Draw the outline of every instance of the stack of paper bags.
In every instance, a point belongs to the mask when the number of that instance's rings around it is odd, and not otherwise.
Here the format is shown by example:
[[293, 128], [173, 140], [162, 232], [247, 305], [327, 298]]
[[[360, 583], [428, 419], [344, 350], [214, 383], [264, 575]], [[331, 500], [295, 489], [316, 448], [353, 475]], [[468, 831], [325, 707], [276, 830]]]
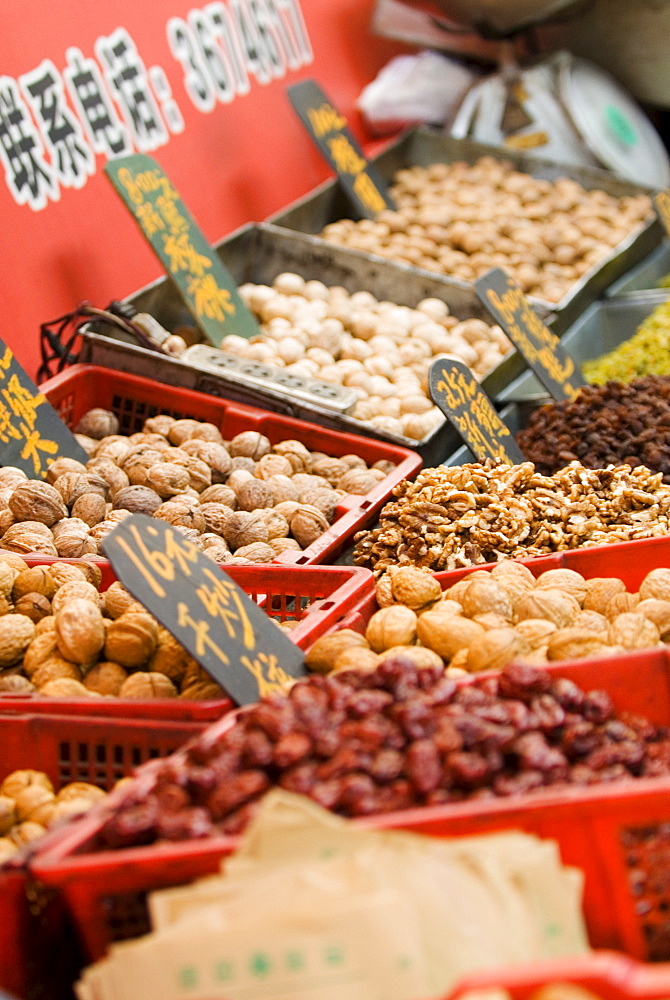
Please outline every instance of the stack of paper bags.
[[438, 839], [403, 832], [364, 830], [326, 811], [308, 799], [277, 789], [269, 793], [237, 852], [225, 861], [221, 875], [205, 878], [187, 886], [155, 892], [150, 898], [153, 932], [139, 939], [112, 946], [108, 957], [85, 970], [76, 990], [79, 1000], [298, 1000], [423, 1000], [444, 995], [464, 975], [478, 969], [585, 952], [588, 946], [581, 910], [582, 872], [562, 866], [556, 843], [515, 831], [466, 838]]

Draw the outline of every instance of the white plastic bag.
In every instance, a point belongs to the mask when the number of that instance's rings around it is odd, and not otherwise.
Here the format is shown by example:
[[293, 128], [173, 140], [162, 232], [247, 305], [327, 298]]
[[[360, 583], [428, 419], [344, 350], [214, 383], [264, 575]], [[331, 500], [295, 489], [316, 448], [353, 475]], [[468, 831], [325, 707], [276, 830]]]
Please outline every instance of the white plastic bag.
[[393, 58], [360, 94], [357, 105], [369, 129], [374, 133], [383, 135], [417, 124], [444, 125], [458, 106], [464, 94], [477, 78], [476, 72], [459, 61], [427, 49], [415, 55], [404, 55]]

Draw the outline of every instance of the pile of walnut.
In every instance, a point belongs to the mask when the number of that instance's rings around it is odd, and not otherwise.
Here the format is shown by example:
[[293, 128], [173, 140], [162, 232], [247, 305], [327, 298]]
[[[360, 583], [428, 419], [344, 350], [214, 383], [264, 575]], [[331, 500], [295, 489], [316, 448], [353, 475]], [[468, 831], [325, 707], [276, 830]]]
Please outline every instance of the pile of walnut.
[[537, 472], [531, 461], [512, 467], [490, 459], [486, 462], [422, 470], [412, 482], [405, 480], [392, 490], [395, 498], [382, 508], [378, 527], [355, 535], [354, 562], [373, 570], [378, 576], [393, 565], [414, 565], [440, 571], [510, 558], [532, 557], [558, 551], [670, 534], [670, 486], [664, 484], [662, 473], [653, 474], [642, 465], [633, 469], [625, 465], [590, 471], [576, 461], [548, 477]]
[[652, 207], [647, 195], [616, 198], [599, 189], [587, 190], [574, 180], [562, 177], [552, 183], [514, 170], [511, 162], [483, 156], [473, 166], [463, 162], [414, 167], [397, 171], [391, 191], [399, 210], [382, 212], [373, 220], [341, 220], [326, 226], [321, 235], [330, 242], [376, 254], [470, 282], [498, 265], [511, 274], [526, 293], [551, 303], [559, 302], [570, 288], [651, 217]]
[[22, 848], [41, 837], [51, 825], [68, 817], [84, 813], [96, 802], [105, 796], [105, 792], [96, 786], [85, 782], [73, 782], [63, 786], [57, 794], [49, 777], [43, 772], [28, 769], [14, 771], [6, 777], [0, 786], [0, 865], [7, 861]]
[[359, 398], [351, 416], [385, 431], [420, 441], [445, 420], [441, 412], [431, 401], [428, 385], [428, 373], [433, 360], [447, 354], [460, 358], [481, 378], [499, 363], [512, 346], [501, 329], [474, 317], [460, 322], [441, 299], [427, 298], [414, 309], [379, 300], [366, 290], [350, 294], [341, 286], [328, 287], [318, 280], [305, 281], [300, 275], [288, 272], [278, 275], [271, 286], [250, 284], [241, 285], [239, 293], [261, 323], [262, 336], [246, 339], [232, 334], [222, 339], [221, 348], [236, 355], [280, 367], [297, 374], [355, 388]]
[[225, 443], [219, 429], [210, 423], [161, 415], [146, 419], [142, 432], [125, 437], [118, 434], [119, 422], [112, 412], [96, 408], [86, 413], [76, 427], [77, 437], [91, 457], [86, 465], [69, 458], [57, 458], [48, 469], [47, 482], [28, 479], [23, 471], [9, 466], [0, 470], [0, 548], [24, 554], [32, 552], [76, 558], [99, 553], [102, 539], [131, 512], [151, 515], [170, 523], [216, 562], [242, 564], [272, 562], [283, 550], [304, 550], [330, 527], [346, 494], [366, 494], [378, 486], [395, 464], [382, 460], [369, 469], [361, 457], [351, 454], [336, 458], [310, 450], [297, 439], [273, 443], [258, 431], [243, 431]]
[[29, 568], [18, 555], [0, 552], [0, 693], [30, 694], [66, 698], [111, 696], [125, 698], [181, 698], [193, 701], [227, 697], [177, 641], [116, 581], [104, 593], [99, 592], [101, 571], [94, 563], [57, 563]]
[[308, 667], [319, 672], [374, 668], [389, 651], [411, 655], [419, 666], [448, 665], [450, 673], [500, 669], [512, 662], [540, 665], [553, 661], [608, 656], [636, 649], [647, 649], [670, 642], [670, 568], [653, 569], [643, 580], [638, 593], [630, 594], [620, 578], [584, 578], [580, 573], [563, 568], [548, 570], [535, 578], [525, 565], [510, 560], [499, 563], [489, 571], [480, 570], [469, 574], [442, 592], [438, 581], [429, 571], [410, 567], [393, 567], [377, 581], [377, 598], [381, 609], [371, 616], [364, 637], [348, 630], [318, 639], [307, 656]]

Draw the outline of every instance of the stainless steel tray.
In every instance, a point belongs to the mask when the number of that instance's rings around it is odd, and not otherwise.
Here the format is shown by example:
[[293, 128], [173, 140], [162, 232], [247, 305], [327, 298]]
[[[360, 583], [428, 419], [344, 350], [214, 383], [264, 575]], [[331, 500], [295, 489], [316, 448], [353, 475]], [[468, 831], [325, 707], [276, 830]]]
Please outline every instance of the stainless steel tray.
[[[448, 284], [428, 272], [420, 272], [378, 258], [362, 259], [346, 250], [304, 234], [288, 231], [269, 224], [250, 224], [216, 245], [216, 250], [238, 285], [245, 282], [270, 283], [281, 271], [295, 271], [307, 279], [318, 279], [329, 285], [339, 284], [351, 292], [365, 288], [380, 299], [387, 299], [400, 305], [415, 306], [422, 298], [438, 296], [448, 303], [451, 313], [460, 319], [475, 317], [491, 322], [491, 317], [475, 295], [472, 286]], [[458, 436], [446, 421], [420, 442], [383, 431], [336, 411], [314, 392], [309, 400], [309, 378], [301, 388], [287, 384], [283, 369], [248, 362], [246, 373], [243, 364], [217, 371], [207, 364], [201, 368], [183, 361], [165, 358], [148, 350], [112, 338], [101, 329], [91, 325], [84, 336], [84, 360], [222, 396], [261, 406], [335, 429], [382, 440], [417, 451], [427, 464], [437, 464], [458, 445]], [[196, 337], [193, 321], [171, 280], [163, 277], [125, 299], [138, 311], [151, 314], [168, 330], [189, 328]], [[514, 350], [481, 383], [492, 397], [524, 370], [524, 362]], [[260, 366], [268, 371], [267, 379], [258, 378]]]
[[612, 284], [605, 292], [606, 297], [613, 297], [645, 294], [652, 291], [661, 293], [665, 290], [658, 288], [659, 281], [670, 274], [670, 239], [666, 239], [639, 264], [626, 273], [622, 278]]
[[[553, 181], [561, 177], [570, 177], [588, 189], [599, 188], [614, 196], [653, 194], [651, 189], [625, 181], [606, 171], [591, 168], [563, 165], [515, 151], [455, 138], [422, 126], [408, 132], [371, 161], [386, 180], [390, 181], [399, 169], [414, 165], [425, 166], [439, 162], [448, 163], [459, 159], [473, 164], [481, 155], [511, 161], [517, 169], [537, 178]], [[624, 241], [609, 255], [583, 276], [557, 304], [530, 299], [537, 311], [545, 317], [550, 311], [556, 314], [552, 326], [559, 335], [576, 319], [579, 314], [611, 284], [647, 256], [661, 242], [663, 230], [660, 223], [655, 217], [642, 229]], [[341, 186], [335, 179], [321, 185], [312, 192], [269, 218], [269, 222], [288, 229], [316, 235], [328, 224], [343, 218], [357, 218]], [[363, 259], [380, 260], [384, 258], [349, 248], [348, 253]], [[436, 279], [470, 289], [471, 284], [451, 278]], [[408, 269], [435, 277], [432, 272], [424, 271], [407, 265]]]
[[[666, 300], [670, 295], [669, 289], [665, 294], [651, 293], [600, 301], [592, 304], [575, 322], [561, 338], [561, 343], [580, 366], [584, 361], [596, 358], [612, 350], [633, 335], [638, 327], [657, 305]], [[521, 402], [547, 402], [547, 392], [535, 376], [527, 370], [499, 393], [496, 398], [496, 403]]]

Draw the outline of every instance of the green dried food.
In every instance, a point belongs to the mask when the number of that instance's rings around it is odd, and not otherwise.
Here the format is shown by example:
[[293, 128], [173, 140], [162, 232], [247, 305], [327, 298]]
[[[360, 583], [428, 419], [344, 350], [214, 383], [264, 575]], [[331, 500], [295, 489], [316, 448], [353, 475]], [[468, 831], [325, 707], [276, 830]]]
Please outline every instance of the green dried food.
[[626, 383], [646, 375], [670, 375], [670, 299], [657, 307], [638, 328], [634, 335], [611, 352], [591, 361], [586, 361], [582, 366], [583, 373], [588, 382], [595, 385], [601, 385], [611, 381]]

